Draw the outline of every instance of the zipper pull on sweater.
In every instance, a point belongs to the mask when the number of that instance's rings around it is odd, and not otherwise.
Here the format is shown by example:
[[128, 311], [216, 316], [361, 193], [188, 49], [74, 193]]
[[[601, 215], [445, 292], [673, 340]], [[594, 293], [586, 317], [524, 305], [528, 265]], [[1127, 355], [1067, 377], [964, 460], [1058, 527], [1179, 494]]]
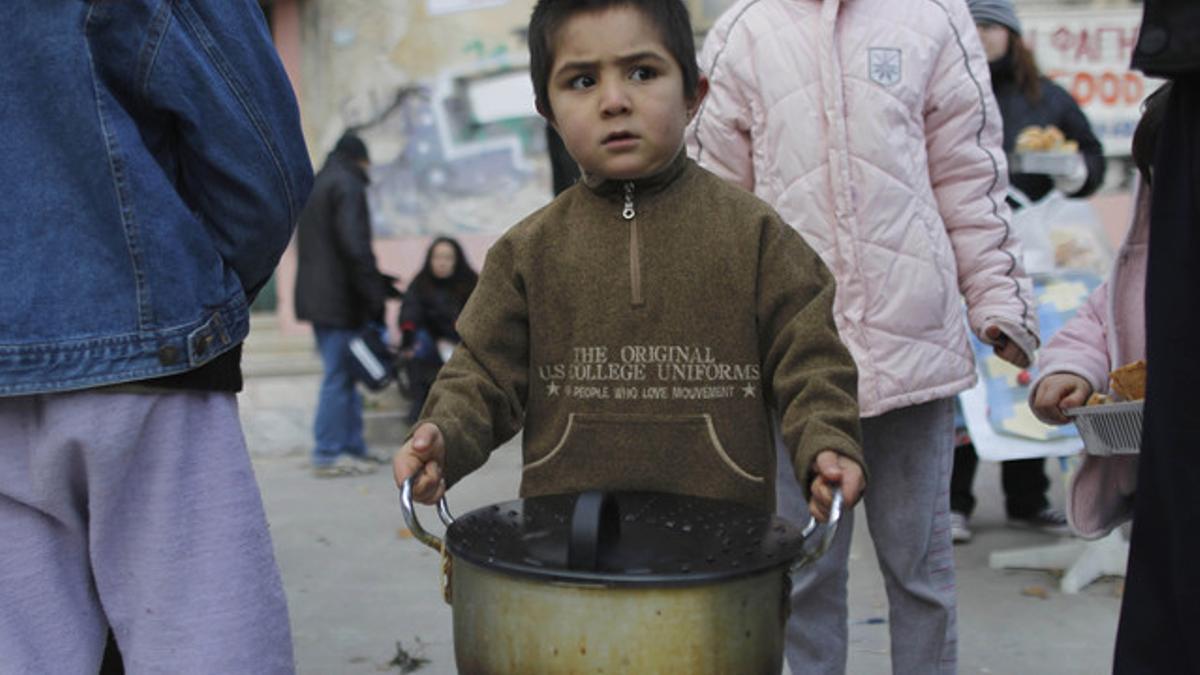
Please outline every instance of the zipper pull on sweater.
[[638, 230], [634, 205], [634, 184], [627, 181], [624, 185], [625, 204], [622, 213], [623, 218], [629, 222], [630, 226], [629, 260], [630, 266], [631, 302], [632, 307], [640, 307], [644, 305], [642, 290], [640, 254], [640, 239]]

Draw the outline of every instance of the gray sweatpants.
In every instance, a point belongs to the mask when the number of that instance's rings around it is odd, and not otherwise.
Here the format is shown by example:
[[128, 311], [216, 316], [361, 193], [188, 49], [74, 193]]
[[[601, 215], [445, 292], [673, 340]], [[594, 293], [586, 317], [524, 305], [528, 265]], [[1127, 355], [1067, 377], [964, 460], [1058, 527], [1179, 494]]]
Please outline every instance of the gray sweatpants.
[[177, 392], [145, 394], [81, 392], [0, 399], [0, 673], [97, 673], [110, 625], [120, 646], [128, 673], [292, 673], [294, 668], [286, 605], [257, 486], [241, 432], [235, 396], [223, 393]]
[[[901, 409], [862, 420], [865, 459], [871, 476], [864, 498], [868, 523], [888, 595], [892, 670], [898, 675], [956, 672], [956, 595], [953, 551], [949, 530], [949, 480], [953, 451], [953, 399], [949, 398]], [[846, 511], [832, 545], [821, 559], [793, 576], [792, 611], [787, 627], [786, 656], [790, 669], [795, 675], [846, 673], [848, 640], [847, 580], [853, 513]], [[783, 447], [779, 443], [778, 512], [800, 526], [808, 520], [807, 502]]]

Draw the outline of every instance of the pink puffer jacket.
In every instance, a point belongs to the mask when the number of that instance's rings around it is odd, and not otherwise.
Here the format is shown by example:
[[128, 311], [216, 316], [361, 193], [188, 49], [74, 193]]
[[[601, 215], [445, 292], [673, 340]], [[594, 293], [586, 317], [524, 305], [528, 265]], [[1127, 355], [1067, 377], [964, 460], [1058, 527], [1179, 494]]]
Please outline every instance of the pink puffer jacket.
[[996, 324], [1030, 355], [1038, 344], [1031, 283], [1022, 271], [1005, 201], [1008, 168], [1001, 147], [1001, 125], [982, 48], [964, 0], [741, 0], [728, 9], [705, 38], [700, 63], [711, 89], [687, 132], [689, 152], [701, 165], [761, 196], [804, 236], [834, 273], [838, 286], [835, 308], [838, 329], [860, 367], [859, 402], [864, 417], [953, 395], [973, 385], [976, 375], [961, 303], [965, 295], [970, 326], [981, 338], [986, 327]]
[[[1150, 230], [1149, 221], [1150, 191], [1139, 186], [1135, 191], [1133, 219], [1108, 279], [1092, 293], [1075, 315], [1048, 341], [1039, 358], [1040, 375], [1030, 389], [1030, 405], [1042, 380], [1054, 373], [1071, 373], [1086, 379], [1094, 391], [1109, 392], [1109, 372], [1118, 367], [1145, 357], [1145, 282]], [[1071, 529], [1084, 538], [1100, 538], [1132, 516], [1137, 474], [1137, 455], [1094, 456], [1085, 454], [1079, 468], [1072, 476], [1067, 495], [1067, 514]]]

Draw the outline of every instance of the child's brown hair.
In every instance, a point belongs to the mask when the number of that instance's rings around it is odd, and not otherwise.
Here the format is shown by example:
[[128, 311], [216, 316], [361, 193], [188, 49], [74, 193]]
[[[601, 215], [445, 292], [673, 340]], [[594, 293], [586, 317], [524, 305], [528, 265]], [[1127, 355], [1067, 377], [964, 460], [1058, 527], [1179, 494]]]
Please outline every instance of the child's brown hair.
[[580, 13], [596, 12], [615, 7], [631, 7], [642, 13], [658, 30], [663, 44], [682, 69], [683, 95], [690, 100], [695, 96], [699, 78], [692, 28], [687, 8], [681, 0], [539, 0], [532, 13], [527, 37], [530, 51], [530, 71], [538, 110], [549, 119], [554, 119], [548, 98], [549, 79], [554, 62], [554, 40], [559, 30], [568, 19]]

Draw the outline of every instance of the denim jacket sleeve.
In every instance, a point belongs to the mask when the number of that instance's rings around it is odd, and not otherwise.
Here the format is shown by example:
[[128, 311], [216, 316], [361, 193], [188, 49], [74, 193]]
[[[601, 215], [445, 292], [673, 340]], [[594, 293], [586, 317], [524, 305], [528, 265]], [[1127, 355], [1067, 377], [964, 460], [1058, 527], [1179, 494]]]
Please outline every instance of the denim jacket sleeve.
[[88, 32], [94, 66], [138, 122], [162, 169], [169, 174], [182, 199], [196, 213], [224, 261], [236, 272], [249, 298], [267, 282], [286, 245], [312, 184], [312, 170], [302, 133], [295, 95], [274, 48], [257, 1], [194, 2], [190, 0], [92, 0], [88, 16]]

